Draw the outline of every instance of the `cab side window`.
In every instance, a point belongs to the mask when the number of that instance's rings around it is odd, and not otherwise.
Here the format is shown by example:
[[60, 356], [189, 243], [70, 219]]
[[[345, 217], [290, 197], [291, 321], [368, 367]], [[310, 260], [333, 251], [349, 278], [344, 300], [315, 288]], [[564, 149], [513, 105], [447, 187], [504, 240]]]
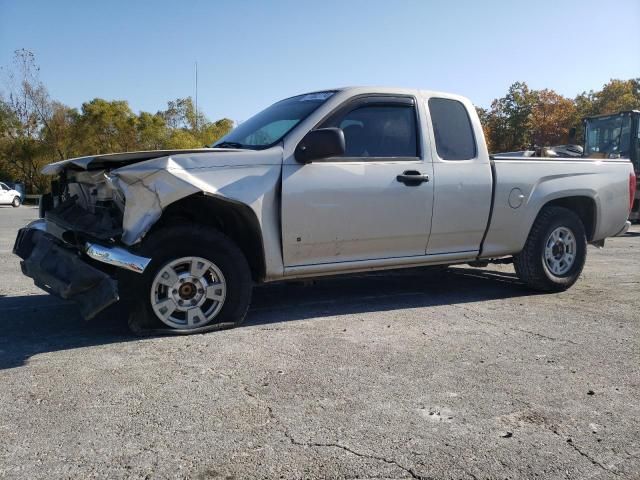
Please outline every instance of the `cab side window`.
[[415, 107], [411, 104], [407, 104], [388, 102], [374, 102], [364, 104], [345, 113], [339, 114], [324, 125], [324, 127], [334, 126], [343, 129], [346, 147], [343, 157], [350, 158], [379, 158], [392, 157], [414, 158], [419, 156], [416, 128], [416, 118]]
[[460, 102], [456, 100], [441, 98], [431, 98], [428, 102], [429, 109], [433, 127], [437, 152], [439, 157], [445, 160], [468, 160], [476, 157], [476, 144], [474, 135], [470, 120], [465, 106]]

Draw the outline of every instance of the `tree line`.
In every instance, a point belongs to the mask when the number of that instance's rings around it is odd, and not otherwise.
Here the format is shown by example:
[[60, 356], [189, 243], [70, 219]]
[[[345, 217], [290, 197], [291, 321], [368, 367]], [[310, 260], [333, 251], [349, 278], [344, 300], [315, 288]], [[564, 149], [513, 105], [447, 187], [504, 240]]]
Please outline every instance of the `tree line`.
[[[48, 179], [39, 173], [42, 167], [51, 162], [84, 155], [140, 150], [196, 148], [210, 144], [231, 130], [234, 121], [226, 118], [211, 122], [201, 111], [196, 109], [190, 96], [169, 101], [166, 108], [155, 113], [143, 112], [133, 113], [127, 101], [95, 98], [82, 104], [80, 109], [73, 108], [51, 98], [45, 86], [39, 78], [39, 68], [32, 52], [22, 49], [16, 51], [12, 65], [3, 68], [6, 91], [0, 93], [0, 180], [25, 182], [27, 192], [40, 193], [48, 189]], [[525, 82], [516, 82], [510, 86], [505, 96], [494, 100], [489, 108], [477, 108], [490, 151], [495, 153], [568, 143], [570, 129], [575, 127], [578, 134], [576, 141], [581, 142], [581, 119], [587, 116], [640, 108], [640, 78], [626, 80], [612, 80], [599, 91], [584, 92], [572, 99], [563, 96], [550, 89], [531, 90]]]
[[[494, 153], [530, 149], [541, 147], [565, 144], [572, 141], [581, 145], [583, 132], [582, 119], [589, 116], [613, 113], [626, 110], [640, 109], [640, 78], [626, 80], [612, 79], [598, 91], [583, 92], [572, 99], [563, 96], [550, 89], [531, 90], [525, 82], [517, 82], [511, 85], [506, 95], [493, 101], [489, 109], [477, 108], [490, 151]], [[576, 131], [576, 139], [570, 139], [569, 135], [572, 128]]]
[[47, 191], [49, 180], [39, 172], [43, 166], [54, 161], [86, 155], [142, 150], [198, 148], [210, 144], [230, 131], [234, 122], [227, 118], [211, 121], [199, 110], [197, 112], [191, 97], [179, 98], [168, 102], [166, 109], [153, 113], [145, 112], [133, 113], [127, 101], [96, 98], [82, 104], [80, 109], [72, 108], [51, 98], [45, 86], [39, 78], [39, 68], [32, 52], [22, 49], [15, 52], [12, 65], [3, 68], [5, 92], [0, 92], [0, 180], [24, 182], [28, 193], [39, 193]]

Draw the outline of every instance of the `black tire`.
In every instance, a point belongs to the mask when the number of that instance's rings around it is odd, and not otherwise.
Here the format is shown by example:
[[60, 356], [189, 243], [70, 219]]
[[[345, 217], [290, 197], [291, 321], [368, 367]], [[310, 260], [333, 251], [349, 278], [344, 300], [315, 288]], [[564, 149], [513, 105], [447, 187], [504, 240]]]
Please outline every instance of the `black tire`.
[[20, 206], [21, 204], [21, 199], [19, 196], [15, 196], [12, 202], [12, 207], [16, 208]]
[[[549, 292], [556, 292], [566, 290], [576, 282], [582, 271], [586, 260], [587, 248], [587, 241], [584, 226], [580, 218], [572, 211], [562, 207], [550, 206], [544, 208], [539, 214], [532, 227], [522, 252], [514, 256], [514, 265], [517, 276], [534, 290]], [[575, 257], [569, 269], [560, 275], [552, 273], [545, 259], [545, 246], [551, 235], [555, 230], [562, 227], [568, 229], [573, 235], [575, 239]]]
[[[119, 280], [119, 288], [123, 302], [129, 303], [130, 311], [128, 324], [131, 331], [137, 334], [193, 334], [234, 327], [240, 325], [246, 316], [251, 299], [253, 283], [250, 268], [241, 250], [227, 237], [219, 231], [209, 227], [191, 224], [171, 227], [153, 232], [143, 243], [137, 253], [152, 259], [142, 275], [122, 270]], [[151, 290], [154, 278], [160, 269], [172, 260], [190, 256], [202, 257], [212, 262], [222, 273], [226, 282], [226, 295], [221, 310], [209, 323], [200, 327], [188, 329], [172, 328], [161, 321], [155, 314], [151, 305]]]

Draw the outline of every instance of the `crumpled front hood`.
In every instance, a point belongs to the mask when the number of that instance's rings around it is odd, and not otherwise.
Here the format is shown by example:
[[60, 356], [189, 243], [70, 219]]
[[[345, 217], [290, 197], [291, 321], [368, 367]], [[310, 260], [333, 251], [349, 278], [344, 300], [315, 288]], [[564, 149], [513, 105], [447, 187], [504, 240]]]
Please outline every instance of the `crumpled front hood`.
[[219, 148], [203, 148], [201, 149], [166, 150], [142, 151], [95, 155], [80, 157], [64, 160], [49, 164], [42, 169], [42, 173], [48, 175], [53, 175], [58, 173], [67, 168], [79, 170], [93, 170], [118, 168], [158, 158], [180, 155], [180, 156], [187, 155], [196, 158], [202, 153], [210, 165], [212, 158], [211, 154], [215, 154], [216, 159], [226, 156], [241, 153], [244, 158], [248, 152], [250, 154], [257, 152], [252, 150], [227, 149]]
[[259, 222], [262, 216], [262, 201], [266, 194], [271, 198], [280, 179], [283, 157], [283, 148], [279, 145], [263, 150], [229, 149], [209, 149], [143, 152], [138, 152], [77, 158], [48, 165], [42, 173], [53, 174], [70, 169], [68, 177], [77, 182], [92, 184], [97, 181], [111, 185], [106, 189], [121, 193], [123, 197], [122, 242], [127, 245], [132, 245], [140, 241], [162, 214], [165, 208], [178, 200], [197, 193], [215, 196], [245, 205], [254, 211]]

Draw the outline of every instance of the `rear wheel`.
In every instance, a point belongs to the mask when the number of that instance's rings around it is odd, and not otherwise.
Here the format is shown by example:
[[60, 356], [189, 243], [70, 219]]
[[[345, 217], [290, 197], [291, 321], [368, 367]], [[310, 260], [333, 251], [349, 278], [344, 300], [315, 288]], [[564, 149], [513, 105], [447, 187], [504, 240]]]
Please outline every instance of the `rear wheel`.
[[15, 208], [19, 207], [21, 204], [21, 199], [19, 196], [15, 196], [12, 202], [12, 206]]
[[120, 285], [125, 295], [129, 293], [133, 308], [129, 318], [129, 327], [136, 333], [170, 333], [181, 334], [198, 333], [237, 326], [244, 320], [250, 303], [252, 286], [251, 274], [247, 261], [238, 247], [220, 231], [204, 226], [182, 225], [158, 231], [151, 235], [141, 247], [140, 254], [153, 258], [142, 276], [128, 272]]
[[580, 276], [586, 260], [587, 242], [584, 227], [579, 217], [571, 210], [561, 207], [544, 207], [538, 216], [530, 232], [523, 251], [514, 257], [514, 264], [517, 276], [533, 289], [543, 291], [562, 291], [572, 286]]

